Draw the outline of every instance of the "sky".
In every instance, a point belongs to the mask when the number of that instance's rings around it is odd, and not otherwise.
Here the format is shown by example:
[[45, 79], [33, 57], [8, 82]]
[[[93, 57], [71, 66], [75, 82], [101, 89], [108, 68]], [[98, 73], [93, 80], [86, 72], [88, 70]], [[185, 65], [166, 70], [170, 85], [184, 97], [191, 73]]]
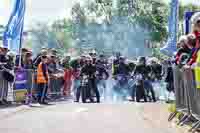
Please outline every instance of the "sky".
[[[27, 1], [26, 6], [27, 6], [26, 10], [25, 23], [25, 27], [29, 27], [30, 26], [36, 22], [42, 21], [43, 22], [49, 22], [56, 19], [61, 18], [62, 18], [65, 16], [69, 16], [69, 13], [74, 1], [78, 1], [76, 0], [25, 0]], [[9, 18], [9, 16], [11, 12], [14, 0], [0, 0], [0, 24], [6, 25], [7, 22]], [[180, 0], [184, 3], [189, 3], [191, 2], [200, 5], [200, 0]], [[168, 1], [170, 0], [165, 0]]]

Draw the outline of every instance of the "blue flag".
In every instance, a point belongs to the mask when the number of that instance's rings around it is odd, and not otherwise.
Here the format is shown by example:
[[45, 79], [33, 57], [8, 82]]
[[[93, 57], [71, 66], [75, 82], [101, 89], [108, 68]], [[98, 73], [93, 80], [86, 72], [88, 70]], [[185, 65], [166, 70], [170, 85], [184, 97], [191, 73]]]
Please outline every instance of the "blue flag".
[[175, 52], [176, 52], [177, 48], [176, 46], [177, 42], [177, 38], [178, 26], [178, 9], [179, 7], [178, 0], [172, 0], [171, 2], [171, 6], [170, 13], [168, 21], [169, 36], [165, 46], [161, 49], [161, 52], [167, 55], [171, 55], [170, 56]]
[[25, 0], [15, 0], [15, 4], [9, 20], [3, 35], [3, 46], [19, 53], [20, 47], [21, 49], [21, 44], [23, 32], [24, 22], [25, 9], [26, 5]]

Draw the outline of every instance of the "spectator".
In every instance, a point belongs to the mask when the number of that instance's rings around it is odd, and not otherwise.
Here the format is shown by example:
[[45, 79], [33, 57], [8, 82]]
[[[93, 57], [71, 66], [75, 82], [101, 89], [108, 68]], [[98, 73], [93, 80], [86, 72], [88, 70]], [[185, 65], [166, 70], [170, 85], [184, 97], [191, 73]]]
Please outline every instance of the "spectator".
[[69, 96], [71, 94], [71, 90], [72, 80], [73, 70], [71, 66], [70, 68], [70, 61], [71, 57], [69, 56], [70, 55], [66, 56], [63, 62], [64, 72], [65, 70], [64, 77], [64, 82], [63, 95], [65, 96]]
[[41, 60], [41, 56], [43, 55], [47, 55], [48, 51], [46, 49], [42, 49], [41, 51], [36, 57], [33, 61], [34, 66], [36, 67], [40, 64]]
[[[21, 58], [20, 56], [20, 55], [17, 55], [16, 58], [15, 63], [16, 67], [20, 67], [18, 66], [24, 67], [24, 63], [23, 65], [24, 61], [23, 59], [25, 55], [29, 50], [26, 48], [22, 48], [21, 50]], [[20, 61], [20, 57], [21, 59], [21, 63]]]
[[184, 57], [185, 59], [186, 58], [188, 59], [191, 52], [191, 49], [188, 44], [188, 40], [187, 36], [181, 36], [181, 39], [180, 37], [179, 41], [177, 45], [179, 48], [176, 54], [175, 60], [175, 64], [181, 66], [182, 62], [184, 61], [183, 58], [183, 55], [184, 56], [188, 56], [186, 57]]
[[192, 34], [194, 34], [196, 38], [195, 50], [193, 50], [192, 55], [188, 63], [186, 64], [191, 65], [196, 62], [197, 56], [198, 50], [199, 52], [200, 44], [200, 12], [199, 12], [195, 14], [194, 14], [192, 18], [191, 17], [192, 27]]
[[38, 102], [42, 104], [49, 104], [46, 101], [47, 91], [49, 83], [50, 82], [49, 77], [47, 65], [47, 56], [45, 55], [41, 55], [41, 61], [39, 65], [38, 64], [37, 73], [37, 82], [39, 95], [38, 93]]
[[8, 102], [7, 103], [8, 88], [8, 83], [6, 79], [10, 76], [7, 70], [5, 70], [5, 68], [7, 64], [9, 59], [8, 60], [7, 54], [9, 50], [8, 49], [4, 47], [0, 47], [0, 67], [1, 73], [0, 77], [1, 75], [0, 86], [0, 104], [7, 104]]
[[34, 67], [32, 57], [32, 52], [31, 51], [27, 51], [24, 55], [23, 62], [24, 68], [27, 69], [34, 69]]

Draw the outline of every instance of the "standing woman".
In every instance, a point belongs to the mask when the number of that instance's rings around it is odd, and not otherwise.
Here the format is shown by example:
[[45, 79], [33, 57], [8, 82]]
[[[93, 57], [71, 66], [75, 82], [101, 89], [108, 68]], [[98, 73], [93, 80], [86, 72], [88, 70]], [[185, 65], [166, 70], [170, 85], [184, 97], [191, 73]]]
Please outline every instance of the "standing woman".
[[188, 64], [189, 65], [191, 65], [195, 63], [197, 59], [198, 53], [200, 46], [200, 12], [199, 12], [195, 14], [194, 14], [191, 19], [192, 27], [192, 34], [194, 34], [196, 38], [196, 42], [195, 49], [194, 51], [193, 49], [192, 56], [189, 61]]
[[73, 70], [71, 66], [70, 67], [70, 63], [71, 57], [68, 55], [67, 55], [64, 60], [63, 64], [64, 70], [64, 82], [63, 95], [66, 96], [70, 96], [71, 94], [71, 88], [72, 82]]
[[199, 90], [200, 86], [200, 50], [199, 52], [200, 46], [200, 12], [199, 12], [195, 14], [194, 14], [191, 19], [192, 21], [191, 20], [192, 24], [192, 32], [195, 36], [196, 37], [196, 41], [195, 48], [192, 53], [192, 57], [190, 59], [188, 63], [188, 65], [192, 65], [195, 66], [195, 78], [196, 86]]

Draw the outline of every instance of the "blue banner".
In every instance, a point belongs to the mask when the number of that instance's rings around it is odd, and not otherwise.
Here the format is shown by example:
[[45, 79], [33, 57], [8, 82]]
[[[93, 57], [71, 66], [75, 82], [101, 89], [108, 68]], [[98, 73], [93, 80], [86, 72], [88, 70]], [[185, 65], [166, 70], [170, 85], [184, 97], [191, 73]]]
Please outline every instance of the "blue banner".
[[22, 69], [23, 70], [17, 70], [15, 73], [16, 77], [15, 81], [15, 85], [14, 89], [16, 90], [20, 90], [27, 89], [27, 72], [26, 71]]
[[171, 6], [170, 4], [171, 8], [168, 22], [168, 28], [169, 36], [166, 44], [161, 50], [161, 52], [165, 54], [171, 56], [175, 51], [176, 53], [177, 48], [176, 46], [177, 42], [177, 38], [178, 26], [178, 9], [179, 7], [178, 0], [172, 0], [171, 2]]
[[21, 46], [22, 37], [23, 33], [24, 20], [25, 10], [26, 5], [25, 0], [16, 0], [15, 3], [14, 8], [12, 12], [9, 20], [4, 33], [3, 38], [3, 46], [10, 49], [11, 50], [18, 52]]
[[[193, 11], [187, 11], [187, 12], [185, 12], [185, 34], [189, 34], [191, 32], [191, 25], [193, 25], [191, 24], [191, 19], [194, 14], [197, 13], [197, 12], [193, 12]], [[198, 12], [200, 12], [198, 11]]]

